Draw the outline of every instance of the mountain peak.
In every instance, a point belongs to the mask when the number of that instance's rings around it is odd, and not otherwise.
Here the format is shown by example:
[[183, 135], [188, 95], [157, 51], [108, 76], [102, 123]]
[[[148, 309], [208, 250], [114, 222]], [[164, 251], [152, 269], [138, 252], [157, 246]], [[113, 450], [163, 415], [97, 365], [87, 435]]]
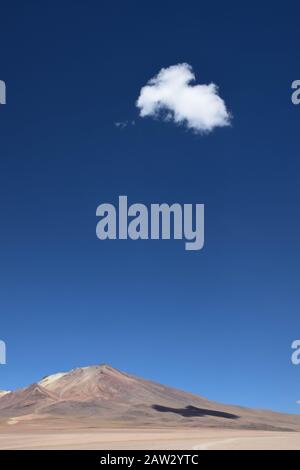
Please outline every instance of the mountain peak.
[[39, 385], [46, 388], [51, 385], [58, 381], [64, 377], [73, 375], [78, 373], [82, 373], [102, 371], [110, 372], [115, 373], [123, 373], [112, 367], [110, 364], [104, 363], [100, 363], [102, 364], [87, 366], [83, 366], [69, 370], [70, 371], [60, 372], [48, 375], [38, 382], [38, 386]]
[[86, 370], [90, 369], [101, 370], [109, 370], [113, 372], [118, 372], [118, 370], [109, 364], [107, 363], [99, 363], [101, 364], [97, 364], [88, 366], [84, 366], [73, 369], [72, 370], [72, 371], [77, 370]]

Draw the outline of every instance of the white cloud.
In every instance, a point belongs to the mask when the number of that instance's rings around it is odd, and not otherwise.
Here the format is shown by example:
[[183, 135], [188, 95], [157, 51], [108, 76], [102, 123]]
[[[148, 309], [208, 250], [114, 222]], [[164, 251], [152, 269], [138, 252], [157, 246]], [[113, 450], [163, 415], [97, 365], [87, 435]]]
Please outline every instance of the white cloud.
[[133, 126], [135, 125], [135, 121], [133, 120], [131, 121], [118, 121], [114, 123], [115, 127], [122, 129], [123, 129], [129, 126], [129, 125]]
[[116, 127], [123, 129], [128, 126], [128, 121], [119, 121], [114, 123]]
[[184, 125], [198, 133], [208, 132], [212, 131], [215, 127], [221, 127], [230, 125], [231, 117], [222, 98], [218, 94], [218, 89], [216, 85], [212, 83], [207, 85], [195, 85], [190, 83], [196, 80], [192, 68], [188, 63], [183, 63], [161, 69], [159, 73], [149, 81], [147, 85], [142, 88], [138, 99], [136, 105], [140, 110], [140, 117], [152, 116], [156, 118], [160, 117], [165, 120], [172, 121], [179, 124]]

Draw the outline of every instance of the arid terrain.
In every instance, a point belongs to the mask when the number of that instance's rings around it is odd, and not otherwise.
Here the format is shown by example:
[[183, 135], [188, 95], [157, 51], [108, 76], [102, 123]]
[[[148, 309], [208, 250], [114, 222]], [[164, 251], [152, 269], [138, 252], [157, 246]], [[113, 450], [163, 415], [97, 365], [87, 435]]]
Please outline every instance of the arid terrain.
[[101, 365], [75, 369], [66, 373], [60, 373], [49, 376], [36, 383], [17, 391], [0, 393], [0, 449], [192, 449], [199, 450], [222, 449], [300, 449], [300, 416], [219, 404], [199, 396], [142, 379], [119, 371], [107, 365]]
[[0, 448], [10, 450], [14, 449], [51, 450], [59, 449], [72, 450], [76, 449], [89, 450], [129, 450], [136, 449], [185, 450], [189, 449], [197, 451], [214, 450], [300, 450], [300, 433], [273, 432], [267, 431], [221, 429], [211, 428], [190, 429], [136, 428], [135, 427], [120, 429], [109, 428], [100, 430], [83, 429], [76, 431], [69, 430], [49, 431], [38, 428], [31, 430], [21, 425], [17, 431], [10, 429], [2, 430], [0, 434]]

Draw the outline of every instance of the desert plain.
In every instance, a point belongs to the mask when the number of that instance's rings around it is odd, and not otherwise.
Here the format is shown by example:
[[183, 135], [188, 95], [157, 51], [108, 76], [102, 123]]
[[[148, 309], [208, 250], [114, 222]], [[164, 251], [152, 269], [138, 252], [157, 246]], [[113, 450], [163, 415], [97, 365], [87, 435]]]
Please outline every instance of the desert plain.
[[198, 430], [190, 429], [157, 429], [145, 428], [115, 429], [111, 428], [96, 430], [83, 429], [79, 431], [66, 430], [57, 432], [41, 430], [31, 431], [21, 425], [17, 431], [3, 428], [0, 432], [0, 448], [4, 450], [123, 450], [193, 450], [197, 451], [220, 450], [300, 450], [300, 433], [275, 432], [248, 430], [239, 431], [230, 429], [219, 429], [203, 428]]

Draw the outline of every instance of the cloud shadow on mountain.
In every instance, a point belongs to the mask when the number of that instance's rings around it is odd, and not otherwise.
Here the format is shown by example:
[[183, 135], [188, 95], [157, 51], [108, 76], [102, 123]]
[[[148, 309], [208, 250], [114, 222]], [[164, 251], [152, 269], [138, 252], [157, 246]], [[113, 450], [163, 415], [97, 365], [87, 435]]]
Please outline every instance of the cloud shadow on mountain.
[[239, 419], [239, 416], [234, 414], [229, 413], [216, 410], [205, 409], [196, 407], [191, 405], [184, 408], [174, 408], [166, 406], [154, 404], [152, 407], [155, 410], [162, 413], [173, 413], [178, 414], [184, 417], [197, 417], [212, 416], [217, 417], [234, 420]]

